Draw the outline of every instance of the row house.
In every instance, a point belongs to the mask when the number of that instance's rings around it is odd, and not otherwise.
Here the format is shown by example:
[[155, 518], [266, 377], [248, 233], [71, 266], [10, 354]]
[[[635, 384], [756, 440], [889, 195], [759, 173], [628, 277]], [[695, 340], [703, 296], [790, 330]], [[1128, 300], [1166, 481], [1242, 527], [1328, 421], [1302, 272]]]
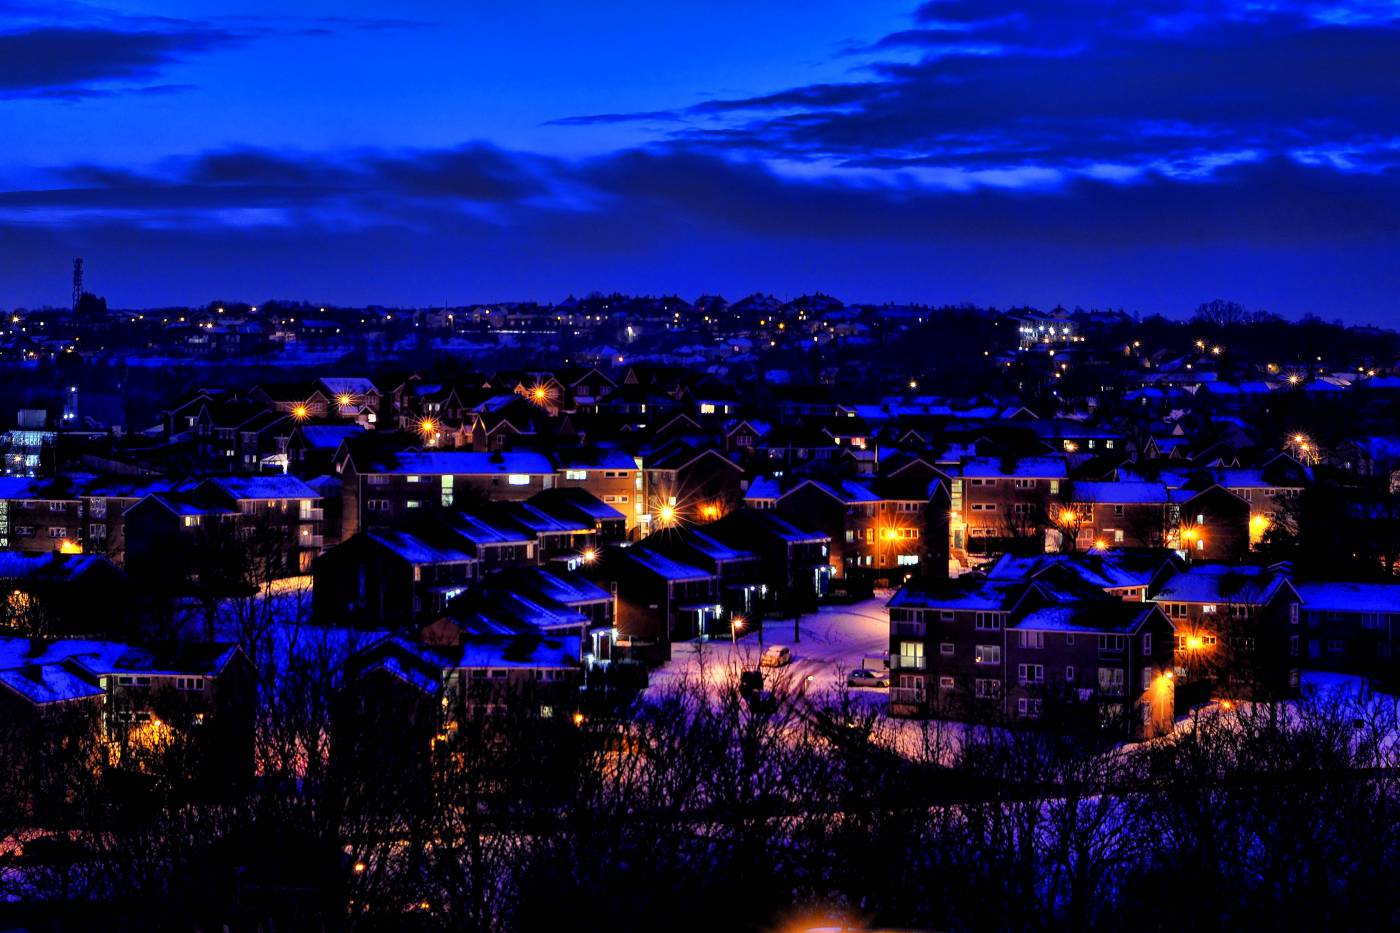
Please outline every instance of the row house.
[[720, 579], [715, 572], [686, 564], [646, 547], [608, 547], [598, 560], [585, 567], [586, 576], [616, 594], [617, 645], [636, 659], [659, 663], [669, 659], [671, 642], [729, 634], [728, 618], [720, 602]]
[[65, 552], [78, 553], [83, 550], [83, 531], [86, 517], [83, 503], [63, 484], [21, 477], [0, 477], [0, 549], [10, 549], [33, 553]]
[[584, 520], [592, 525], [597, 546], [620, 543], [628, 539], [629, 515], [602, 498], [579, 487], [561, 485], [549, 490], [542, 491], [528, 500], [530, 504], [550, 515], [563, 519]]
[[1379, 583], [1321, 582], [1299, 582], [1295, 586], [1300, 598], [1303, 624], [1300, 658], [1304, 667], [1358, 674], [1389, 675], [1393, 671], [1396, 656], [1395, 643], [1400, 632], [1400, 585]]
[[720, 603], [728, 614], [744, 616], [766, 608], [767, 584], [763, 582], [758, 554], [750, 549], [725, 543], [708, 533], [708, 527], [673, 526], [661, 529], [644, 539], [643, 545], [673, 558], [682, 563], [709, 571], [719, 579]]
[[[144, 772], [172, 764], [193, 769], [180, 776], [201, 779], [212, 789], [252, 778], [256, 686], [251, 665], [238, 646], [206, 643], [151, 646], [104, 640], [64, 640], [36, 642], [26, 638], [0, 638], [0, 717], [30, 728], [52, 722], [60, 709], [73, 714], [56, 717], [68, 728], [77, 728], [97, 741], [97, 752], [109, 765]], [[163, 753], [174, 743], [187, 743], [191, 753], [171, 762]], [[74, 734], [60, 737], [65, 741], [83, 738]]]
[[623, 515], [625, 522], [625, 533], [629, 534], [642, 523], [648, 512], [647, 503], [646, 476], [639, 459], [621, 450], [600, 448], [565, 449], [558, 452], [558, 471], [555, 488], [563, 490], [578, 490], [585, 492]]
[[464, 451], [406, 451], [356, 455], [354, 446], [346, 444], [336, 458], [343, 491], [341, 538], [347, 539], [364, 527], [387, 527], [425, 511], [457, 508], [474, 500], [522, 500], [556, 485], [556, 469], [546, 455], [529, 452], [491, 453]]
[[738, 506], [743, 497], [744, 469], [718, 448], [710, 447], [696, 448], [682, 440], [665, 444], [644, 456], [648, 508], [637, 517], [647, 529], [667, 524], [674, 520], [711, 521]]
[[478, 549], [445, 527], [427, 524], [411, 531], [400, 529], [374, 529], [358, 534], [321, 555], [313, 564], [313, 618], [322, 625], [401, 630], [442, 612], [450, 600], [465, 591], [478, 576]]
[[732, 547], [751, 550], [758, 556], [760, 577], [768, 587], [772, 596], [770, 604], [780, 612], [814, 611], [819, 599], [829, 595], [833, 570], [830, 556], [832, 539], [824, 532], [805, 530], [772, 510], [745, 508], [734, 511], [706, 527], [706, 532]]
[[1153, 736], [1169, 730], [1173, 718], [1172, 625], [1156, 605], [1128, 602], [1081, 588], [1069, 593], [1038, 581], [994, 582], [971, 574], [957, 579], [903, 587], [890, 602], [891, 715], [901, 716], [938, 716], [962, 719], [1017, 717], [1038, 718], [1060, 704], [1087, 704], [1121, 719], [1134, 735]]
[[1066, 493], [1067, 502], [1053, 518], [1056, 539], [1070, 538], [1078, 548], [1101, 550], [1118, 547], [1145, 548], [1172, 548], [1202, 560], [1239, 560], [1247, 555], [1256, 524], [1248, 501], [1216, 484], [1201, 490], [1168, 487], [1164, 482], [1130, 481], [1075, 481]]
[[129, 623], [128, 612], [129, 590], [125, 574], [105, 557], [90, 554], [30, 553], [19, 551], [0, 551], [0, 592], [5, 594], [0, 616], [9, 628], [49, 637], [63, 637], [123, 634]]
[[1226, 563], [1197, 563], [1182, 567], [1167, 567], [1149, 589], [1149, 599], [1161, 606], [1176, 627], [1175, 667], [1182, 689], [1191, 688], [1193, 700], [1215, 695], [1228, 697], [1281, 696], [1298, 691], [1301, 648], [1301, 600], [1285, 565], [1261, 566]]
[[347, 666], [346, 685], [337, 698], [332, 714], [332, 754], [336, 765], [379, 785], [422, 788], [431, 781], [433, 754], [483, 715], [515, 710], [547, 718], [564, 717], [576, 709], [581, 669], [577, 636], [551, 636], [525, 627], [515, 631], [470, 636], [459, 643], [427, 644], [399, 635], [388, 636], [354, 655]]
[[248, 558], [263, 562], [258, 572], [286, 575], [307, 572], [324, 545], [322, 500], [318, 492], [298, 478], [281, 474], [255, 477], [215, 477], [175, 491], [148, 495], [125, 511], [126, 563], [133, 573], [164, 575], [186, 566], [211, 549], [237, 546]]
[[965, 460], [952, 480], [951, 497], [951, 550], [953, 559], [966, 566], [982, 562], [1002, 551], [1042, 550], [1045, 530], [1052, 521], [1052, 509], [1058, 502], [1068, 478], [1068, 468], [1064, 457], [1041, 457], [1011, 458], [977, 457]]
[[789, 521], [824, 532], [830, 539], [830, 560], [835, 576], [875, 582], [902, 578], [908, 575], [946, 575], [948, 563], [949, 517], [950, 501], [946, 484], [936, 480], [919, 490], [921, 484], [861, 482], [850, 480], [823, 481], [807, 478], [776, 498], [776, 510]]

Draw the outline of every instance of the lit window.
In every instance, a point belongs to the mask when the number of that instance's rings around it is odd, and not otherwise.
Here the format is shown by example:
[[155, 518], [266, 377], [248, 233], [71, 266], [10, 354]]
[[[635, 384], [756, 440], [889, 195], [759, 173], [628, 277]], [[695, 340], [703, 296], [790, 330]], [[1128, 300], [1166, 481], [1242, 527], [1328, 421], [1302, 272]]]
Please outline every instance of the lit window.
[[514, 486], [522, 486], [530, 484], [530, 477], [526, 474], [510, 474], [508, 477], [508, 484]]

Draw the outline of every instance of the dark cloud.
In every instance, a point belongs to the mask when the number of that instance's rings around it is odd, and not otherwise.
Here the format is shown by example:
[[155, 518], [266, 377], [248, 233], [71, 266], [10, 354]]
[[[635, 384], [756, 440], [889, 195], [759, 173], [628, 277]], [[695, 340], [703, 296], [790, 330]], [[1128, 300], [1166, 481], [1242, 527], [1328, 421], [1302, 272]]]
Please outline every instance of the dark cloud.
[[64, 28], [50, 27], [0, 33], [0, 93], [14, 95], [22, 93], [47, 94], [66, 92], [76, 94], [96, 82], [149, 79], [175, 60], [239, 41], [235, 33], [213, 28], [193, 28], [163, 31], [132, 31], [108, 28]]

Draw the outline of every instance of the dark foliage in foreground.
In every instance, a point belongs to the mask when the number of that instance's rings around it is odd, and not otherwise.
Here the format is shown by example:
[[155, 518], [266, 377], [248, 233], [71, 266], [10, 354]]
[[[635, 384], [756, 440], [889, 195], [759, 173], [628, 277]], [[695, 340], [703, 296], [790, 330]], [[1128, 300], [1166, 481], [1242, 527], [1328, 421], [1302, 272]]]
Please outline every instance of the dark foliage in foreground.
[[244, 790], [186, 784], [180, 740], [146, 761], [139, 779], [123, 779], [94, 765], [95, 749], [68, 756], [66, 807], [24, 818], [24, 773], [6, 783], [7, 845], [0, 859], [13, 919], [69, 926], [100, 919], [105, 927], [336, 929], [762, 929], [833, 912], [868, 924], [939, 929], [1178, 929], [1291, 928], [1303, 920], [1330, 928], [1384, 928], [1397, 922], [1400, 803], [1395, 702], [1308, 698], [1295, 705], [1202, 713], [1171, 739], [1123, 749], [1088, 727], [1069, 735], [996, 724], [950, 728], [885, 722], [842, 695], [814, 701], [779, 683], [774, 706], [756, 711], [732, 689], [713, 697], [688, 684], [627, 715], [574, 717], [517, 699], [508, 712], [478, 710], [445, 733], [390, 698], [347, 726], [336, 718], [339, 657], [327, 644], [268, 674], [256, 784]]

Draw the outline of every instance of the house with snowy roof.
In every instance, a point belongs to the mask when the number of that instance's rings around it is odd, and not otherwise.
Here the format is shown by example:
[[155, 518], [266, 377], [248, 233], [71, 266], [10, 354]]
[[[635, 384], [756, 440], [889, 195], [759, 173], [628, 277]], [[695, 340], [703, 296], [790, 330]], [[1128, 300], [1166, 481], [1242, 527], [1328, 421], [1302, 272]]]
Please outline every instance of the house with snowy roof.
[[1360, 674], [1389, 674], [1393, 669], [1397, 643], [1400, 638], [1400, 584], [1387, 583], [1324, 582], [1296, 582], [1295, 587], [1302, 602], [1301, 662], [1304, 667]]

